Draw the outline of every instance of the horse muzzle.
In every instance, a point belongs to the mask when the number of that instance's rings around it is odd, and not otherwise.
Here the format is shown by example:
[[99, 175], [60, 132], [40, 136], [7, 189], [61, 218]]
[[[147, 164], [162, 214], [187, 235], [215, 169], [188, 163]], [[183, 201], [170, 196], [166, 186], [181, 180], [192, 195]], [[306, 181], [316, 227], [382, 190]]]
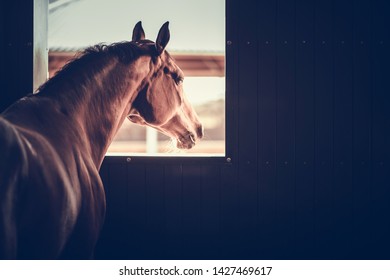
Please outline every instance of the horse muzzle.
[[192, 133], [190, 132], [185, 135], [178, 138], [177, 139], [177, 148], [182, 149], [190, 149], [196, 145], [196, 136]]
[[178, 138], [177, 139], [177, 148], [182, 149], [189, 149], [193, 148], [196, 144], [198, 140], [202, 139], [204, 134], [202, 125], [196, 126], [195, 133], [193, 133], [189, 131], [185, 135]]

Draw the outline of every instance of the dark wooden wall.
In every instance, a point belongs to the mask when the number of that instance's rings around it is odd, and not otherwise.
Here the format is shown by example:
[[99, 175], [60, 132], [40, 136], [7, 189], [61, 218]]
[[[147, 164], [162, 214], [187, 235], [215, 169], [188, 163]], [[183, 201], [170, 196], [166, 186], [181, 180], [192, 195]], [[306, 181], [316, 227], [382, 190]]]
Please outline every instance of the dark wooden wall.
[[106, 188], [108, 201], [107, 222], [97, 252], [99, 258], [161, 259], [225, 258], [290, 259], [365, 259], [390, 258], [390, 147], [389, 26], [390, 10], [387, 0], [357, 0], [353, 1], [305, 0], [232, 0], [227, 3], [227, 156], [232, 160], [227, 163], [227, 158], [169, 159], [109, 157], [104, 162], [102, 173]]
[[46, 80], [48, 69], [47, 28], [48, 12], [48, 0], [2, 0], [0, 3], [0, 113], [18, 99], [33, 92], [38, 86]]
[[[390, 259], [390, 142], [389, 5], [387, 0], [315, 0], [227, 0], [227, 156], [223, 158], [147, 158], [107, 157], [101, 171], [107, 193], [107, 220], [96, 253], [96, 258], [163, 259], [253, 259]], [[29, 43], [32, 38], [32, 1], [1, 1], [0, 54], [1, 108], [21, 96], [32, 91], [33, 75], [46, 69], [32, 70], [33, 52]]]

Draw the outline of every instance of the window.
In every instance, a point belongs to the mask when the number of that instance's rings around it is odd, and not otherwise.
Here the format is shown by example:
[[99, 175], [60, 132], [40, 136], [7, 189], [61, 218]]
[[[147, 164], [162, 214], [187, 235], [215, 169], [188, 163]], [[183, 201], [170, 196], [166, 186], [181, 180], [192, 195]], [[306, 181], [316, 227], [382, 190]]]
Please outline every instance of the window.
[[[184, 154], [199, 155], [225, 155], [225, 0], [194, 0], [190, 1], [174, 0], [163, 1], [151, 0], [136, 1], [122, 0], [103, 1], [91, 0], [51, 0], [49, 6], [49, 71], [50, 77], [80, 50], [88, 46], [103, 42], [108, 43], [130, 40], [132, 29], [136, 22], [141, 20], [148, 39], [154, 40], [161, 25], [166, 21], [170, 21], [171, 40], [168, 45], [168, 50], [185, 73], [186, 77], [183, 88], [198, 114], [205, 128], [205, 138], [190, 150], [186, 150]], [[150, 128], [136, 125], [126, 120], [109, 149], [108, 154], [133, 154], [142, 155], [171, 154], [175, 155], [184, 153], [174, 148], [168, 137]]]

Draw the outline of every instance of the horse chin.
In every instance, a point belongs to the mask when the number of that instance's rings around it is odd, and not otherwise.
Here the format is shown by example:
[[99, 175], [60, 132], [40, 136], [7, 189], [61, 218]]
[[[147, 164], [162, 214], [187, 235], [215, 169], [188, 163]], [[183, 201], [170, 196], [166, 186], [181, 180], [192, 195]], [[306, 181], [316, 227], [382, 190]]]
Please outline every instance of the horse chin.
[[196, 145], [193, 143], [185, 142], [187, 143], [180, 142], [177, 140], [176, 139], [177, 143], [176, 146], [178, 147], [176, 148], [183, 149], [190, 149]]

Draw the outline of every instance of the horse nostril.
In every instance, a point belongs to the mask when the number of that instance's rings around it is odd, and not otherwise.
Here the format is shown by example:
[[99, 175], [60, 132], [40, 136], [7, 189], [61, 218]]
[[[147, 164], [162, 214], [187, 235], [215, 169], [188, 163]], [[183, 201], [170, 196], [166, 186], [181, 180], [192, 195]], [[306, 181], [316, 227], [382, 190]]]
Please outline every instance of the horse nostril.
[[194, 135], [191, 133], [190, 132], [189, 137], [190, 139], [193, 144], [195, 144], [196, 143]]
[[201, 125], [199, 125], [196, 130], [197, 136], [199, 139], [203, 138], [204, 134], [203, 126]]

